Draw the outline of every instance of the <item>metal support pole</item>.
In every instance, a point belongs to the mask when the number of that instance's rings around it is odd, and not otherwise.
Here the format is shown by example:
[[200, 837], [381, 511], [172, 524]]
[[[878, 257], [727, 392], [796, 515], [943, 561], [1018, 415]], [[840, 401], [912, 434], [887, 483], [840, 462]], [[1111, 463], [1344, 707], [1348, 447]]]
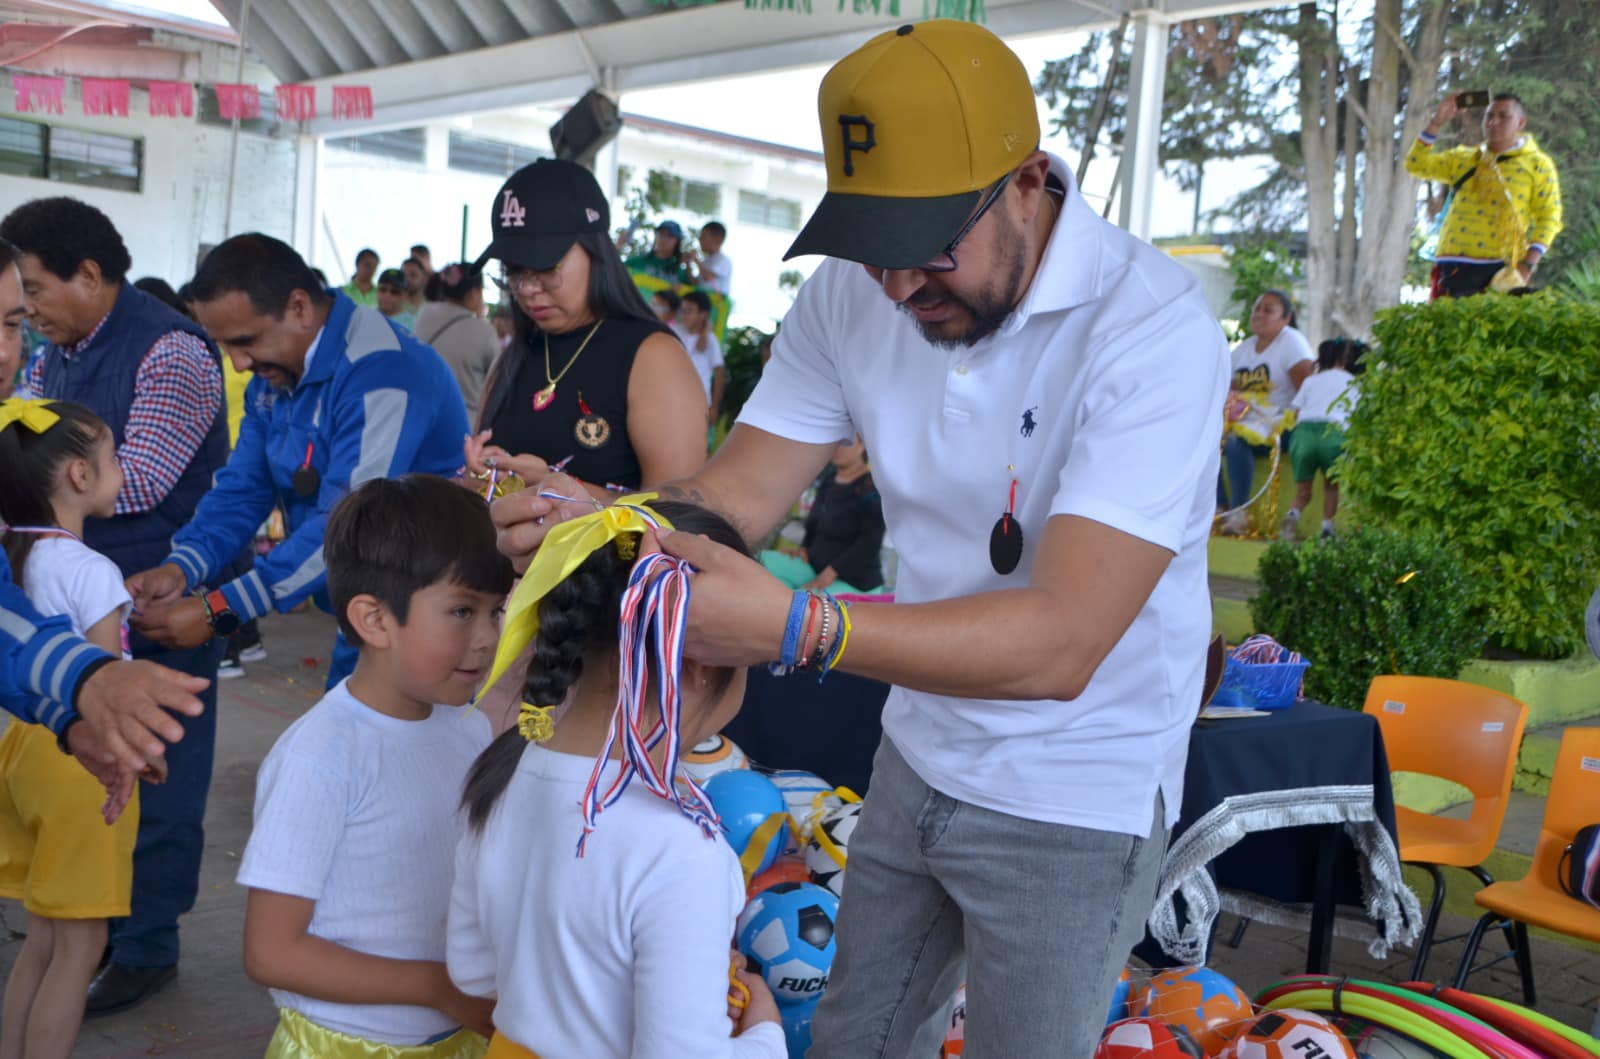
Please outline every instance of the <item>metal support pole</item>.
[[[229, 238], [233, 233], [233, 219], [235, 195], [235, 184], [238, 162], [241, 120], [240, 115], [236, 112], [232, 121], [230, 155], [223, 238]], [[238, 38], [235, 83], [242, 83], [246, 48], [245, 42], [252, 0], [242, 0]]]
[[1138, 238], [1149, 239], [1152, 225], [1152, 206], [1159, 165], [1159, 147], [1168, 35], [1166, 18], [1154, 9], [1132, 13], [1134, 30], [1126, 138], [1124, 150], [1119, 224]]

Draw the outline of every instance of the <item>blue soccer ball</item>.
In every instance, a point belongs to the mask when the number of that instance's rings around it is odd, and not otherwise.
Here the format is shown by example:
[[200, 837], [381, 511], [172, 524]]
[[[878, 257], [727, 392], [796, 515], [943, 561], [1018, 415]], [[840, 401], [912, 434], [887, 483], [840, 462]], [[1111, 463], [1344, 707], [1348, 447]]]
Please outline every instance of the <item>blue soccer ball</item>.
[[781, 1008], [817, 1001], [826, 987], [836, 948], [834, 933], [839, 899], [826, 889], [810, 883], [787, 882], [777, 884], [752, 898], [738, 919], [735, 934], [738, 950], [746, 957], [750, 971], [762, 976]]
[[780, 854], [788, 840], [786, 803], [780, 791], [765, 775], [746, 769], [720, 771], [705, 784], [706, 793], [719, 816], [723, 833], [742, 861], [760, 829], [773, 818], [777, 818], [776, 826], [768, 829], [770, 834], [757, 862], [748, 874], [752, 876], [770, 867]]

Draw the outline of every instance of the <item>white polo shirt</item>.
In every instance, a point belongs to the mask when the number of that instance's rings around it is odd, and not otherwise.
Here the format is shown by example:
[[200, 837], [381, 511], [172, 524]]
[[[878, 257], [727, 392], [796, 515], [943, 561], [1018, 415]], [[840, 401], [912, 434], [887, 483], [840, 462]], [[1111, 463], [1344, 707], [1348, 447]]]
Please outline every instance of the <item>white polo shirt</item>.
[[[774, 344], [774, 354], [739, 421], [786, 438], [813, 444], [863, 436], [899, 558], [898, 603], [917, 603], [1026, 586], [1047, 519], [1066, 513], [1092, 519], [1170, 550], [1175, 557], [1129, 629], [1075, 701], [969, 700], [894, 687], [883, 711], [883, 729], [927, 784], [958, 799], [1016, 816], [1138, 835], [1147, 835], [1157, 786], [1163, 791], [1169, 826], [1179, 813], [1189, 728], [1197, 712], [1211, 622], [1206, 563], [1229, 365], [1227, 344], [1192, 275], [1164, 254], [1104, 221], [1081, 200], [1061, 159], [1051, 157], [1051, 172], [1070, 190], [1033, 283], [1001, 331], [967, 349], [933, 347], [858, 265], [829, 259], [802, 288]], [[1007, 505], [1013, 471], [1018, 481], [1016, 511], [1026, 542], [1020, 566], [1007, 577], [996, 573], [989, 558], [989, 533]]]

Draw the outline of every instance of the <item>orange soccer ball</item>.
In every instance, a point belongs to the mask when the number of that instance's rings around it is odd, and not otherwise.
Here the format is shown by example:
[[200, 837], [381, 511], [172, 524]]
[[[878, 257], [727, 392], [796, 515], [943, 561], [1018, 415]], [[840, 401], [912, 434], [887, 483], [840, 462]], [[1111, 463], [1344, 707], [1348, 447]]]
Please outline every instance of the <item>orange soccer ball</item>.
[[1320, 1015], [1294, 1009], [1285, 1009], [1265, 1013], [1257, 1017], [1218, 1054], [1217, 1059], [1357, 1059], [1354, 1049], [1342, 1033]]
[[1253, 1016], [1254, 1011], [1248, 996], [1226, 976], [1203, 966], [1174, 968], [1157, 974], [1130, 1007], [1135, 1015], [1156, 1018], [1176, 1028], [1191, 1038], [1209, 1055], [1214, 1055], [1234, 1036], [1243, 1029], [1244, 1022]]

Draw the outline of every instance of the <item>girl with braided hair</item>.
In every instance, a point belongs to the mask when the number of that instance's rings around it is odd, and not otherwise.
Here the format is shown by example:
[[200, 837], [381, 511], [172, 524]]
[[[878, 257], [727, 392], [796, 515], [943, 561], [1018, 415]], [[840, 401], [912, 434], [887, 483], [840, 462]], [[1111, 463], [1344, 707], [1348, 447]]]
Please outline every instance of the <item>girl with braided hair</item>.
[[761, 978], [737, 966], [735, 974], [750, 995], [741, 1012], [729, 1007], [730, 942], [745, 892], [738, 858], [720, 836], [702, 790], [676, 775], [677, 751], [717, 732], [736, 714], [746, 685], [744, 669], [714, 669], [681, 657], [681, 637], [691, 584], [687, 568], [654, 549], [651, 531], [659, 527], [697, 533], [744, 552], [741, 538], [720, 516], [689, 504], [653, 500], [647, 493], [555, 529], [509, 603], [491, 684], [531, 640], [534, 646], [518, 723], [483, 752], [469, 774], [463, 801], [468, 830], [459, 847], [448, 931], [447, 962], [453, 980], [465, 993], [496, 998], [490, 1059], [524, 1059], [528, 1056], [782, 1057], [787, 1053], [776, 1007]]

